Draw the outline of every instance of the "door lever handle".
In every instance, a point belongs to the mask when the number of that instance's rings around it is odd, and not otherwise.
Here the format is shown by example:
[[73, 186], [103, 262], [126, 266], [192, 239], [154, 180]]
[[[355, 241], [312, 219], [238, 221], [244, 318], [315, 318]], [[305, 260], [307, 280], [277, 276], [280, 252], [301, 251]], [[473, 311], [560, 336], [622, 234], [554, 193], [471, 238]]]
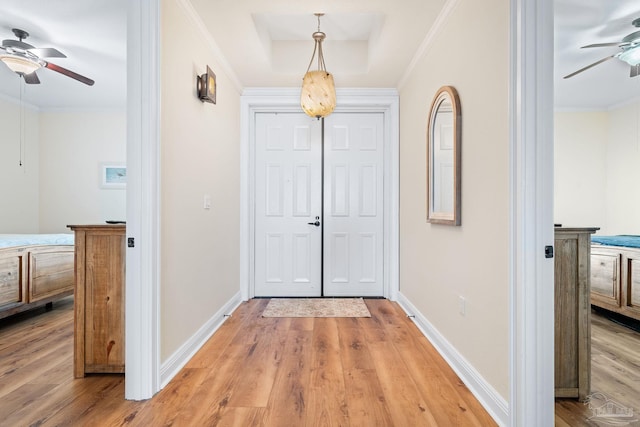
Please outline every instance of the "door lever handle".
[[316, 221], [314, 222], [308, 222], [309, 225], [313, 225], [317, 227], [321, 226], [320, 225], [319, 216], [317, 216], [315, 217]]

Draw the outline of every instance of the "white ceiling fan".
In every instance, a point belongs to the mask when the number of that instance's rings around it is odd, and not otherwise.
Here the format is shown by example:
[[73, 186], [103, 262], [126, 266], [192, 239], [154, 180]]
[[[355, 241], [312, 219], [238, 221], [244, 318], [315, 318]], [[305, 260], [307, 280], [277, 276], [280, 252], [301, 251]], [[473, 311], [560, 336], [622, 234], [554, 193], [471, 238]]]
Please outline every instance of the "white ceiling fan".
[[[564, 77], [565, 79], [570, 78], [582, 72], [613, 58], [617, 58], [620, 60], [625, 62], [630, 65], [630, 77], [635, 77], [640, 75], [640, 31], [636, 31], [627, 35], [620, 42], [598, 43], [584, 46], [581, 48], [590, 48], [616, 46], [620, 47], [620, 51], [614, 54], [601, 59]], [[640, 28], [640, 18], [636, 18], [631, 24], [637, 28]]]
[[66, 58], [66, 55], [54, 48], [37, 48], [23, 41], [30, 34], [22, 29], [11, 29], [18, 40], [7, 39], [2, 41], [0, 48], [0, 60], [10, 69], [22, 77], [27, 84], [39, 84], [40, 80], [35, 72], [41, 68], [46, 68], [64, 75], [90, 86], [94, 84], [94, 80], [86, 77], [48, 61], [42, 58]]

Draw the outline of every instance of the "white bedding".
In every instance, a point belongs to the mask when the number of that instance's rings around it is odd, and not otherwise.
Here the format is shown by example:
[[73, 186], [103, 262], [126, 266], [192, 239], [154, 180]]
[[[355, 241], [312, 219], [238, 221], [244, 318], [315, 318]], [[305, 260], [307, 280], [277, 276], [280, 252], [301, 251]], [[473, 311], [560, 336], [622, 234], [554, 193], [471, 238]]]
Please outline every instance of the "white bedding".
[[35, 245], [74, 245], [74, 234], [0, 234], [0, 248]]

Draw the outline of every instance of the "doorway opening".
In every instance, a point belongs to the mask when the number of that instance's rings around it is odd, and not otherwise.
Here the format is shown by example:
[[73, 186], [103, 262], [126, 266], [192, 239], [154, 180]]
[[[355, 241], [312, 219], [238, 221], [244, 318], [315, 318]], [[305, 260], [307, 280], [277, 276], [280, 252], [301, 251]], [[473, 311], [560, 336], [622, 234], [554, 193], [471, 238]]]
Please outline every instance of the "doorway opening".
[[[302, 287], [315, 283], [313, 290], [315, 296], [375, 296], [396, 300], [398, 289], [399, 134], [398, 92], [390, 89], [361, 89], [339, 90], [340, 106], [323, 123], [300, 114], [298, 89], [249, 89], [242, 95], [241, 202], [241, 287], [243, 300], [259, 296], [292, 296], [311, 295]], [[282, 121], [297, 114], [302, 123], [273, 125], [258, 132], [259, 121], [279, 117]], [[354, 224], [366, 222], [353, 219], [352, 210], [360, 218], [382, 221], [373, 231], [357, 228]], [[361, 135], [379, 131], [380, 151], [361, 145], [361, 140], [373, 140]], [[289, 149], [277, 148], [286, 129], [292, 141]], [[278, 293], [261, 289], [256, 278], [281, 289]], [[353, 168], [352, 150], [345, 147], [359, 147], [357, 157], [365, 158]], [[370, 116], [377, 117], [378, 124], [373, 127], [357, 121]], [[275, 230], [260, 230], [261, 223], [276, 222], [281, 221]], [[380, 164], [367, 159], [363, 153], [381, 156]], [[295, 221], [297, 225], [286, 225], [285, 212]], [[301, 157], [297, 161], [279, 164], [281, 159]], [[256, 149], [270, 143], [271, 149], [261, 153]], [[313, 200], [314, 186], [319, 189]], [[325, 152], [323, 156], [322, 143], [324, 138]], [[368, 187], [357, 184], [366, 182]]]

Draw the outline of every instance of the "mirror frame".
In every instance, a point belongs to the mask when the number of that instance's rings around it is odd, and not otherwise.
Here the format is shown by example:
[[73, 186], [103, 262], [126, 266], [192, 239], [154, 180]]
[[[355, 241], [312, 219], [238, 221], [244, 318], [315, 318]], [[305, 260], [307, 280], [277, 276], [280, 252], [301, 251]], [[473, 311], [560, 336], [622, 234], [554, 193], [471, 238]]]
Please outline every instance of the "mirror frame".
[[[459, 97], [455, 88], [451, 86], [444, 86], [439, 89], [434, 98], [430, 108], [427, 135], [427, 222], [429, 223], [459, 226], [461, 223], [461, 133], [462, 117]], [[435, 142], [433, 136], [434, 126], [440, 106], [447, 98], [451, 102], [453, 118], [453, 192], [453, 207], [451, 211], [435, 211], [432, 199], [435, 193], [434, 189], [439, 185], [436, 179], [432, 175], [434, 168], [432, 163], [434, 156], [434, 146]]]

